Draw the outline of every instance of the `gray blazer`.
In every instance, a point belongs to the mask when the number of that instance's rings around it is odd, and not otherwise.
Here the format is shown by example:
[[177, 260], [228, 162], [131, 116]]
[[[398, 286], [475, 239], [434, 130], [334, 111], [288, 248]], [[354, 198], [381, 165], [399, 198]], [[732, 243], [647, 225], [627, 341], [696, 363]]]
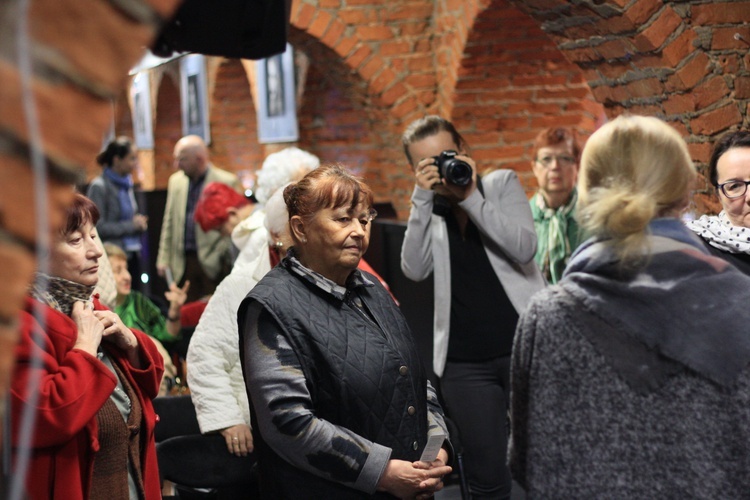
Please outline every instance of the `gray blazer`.
[[[536, 249], [537, 239], [529, 204], [515, 173], [510, 170], [496, 170], [481, 178], [484, 195], [478, 189], [459, 204], [478, 228], [489, 260], [499, 280], [519, 315], [523, 312], [531, 296], [546, 285], [544, 279], [533, 259]], [[432, 214], [434, 192], [415, 186], [412, 198], [412, 205], [401, 252], [401, 268], [405, 275], [412, 280], [421, 281], [434, 272], [434, 334], [433, 363], [435, 374], [442, 376], [447, 356], [450, 323], [451, 277], [449, 247], [445, 218]]]

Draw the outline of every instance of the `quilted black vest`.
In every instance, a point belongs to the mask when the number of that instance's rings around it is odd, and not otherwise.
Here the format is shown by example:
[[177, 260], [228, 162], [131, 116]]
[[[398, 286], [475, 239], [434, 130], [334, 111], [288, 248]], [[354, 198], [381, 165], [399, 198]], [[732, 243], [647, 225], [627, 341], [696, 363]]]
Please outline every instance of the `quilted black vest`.
[[[375, 322], [353, 305], [350, 294], [342, 301], [286, 269], [282, 263], [267, 274], [254, 288], [243, 302], [239, 311], [240, 325], [244, 325], [244, 314], [249, 304], [256, 300], [273, 316], [300, 360], [314, 406], [316, 416], [348, 429], [365, 438], [392, 449], [391, 458], [412, 461], [418, 460], [427, 438], [426, 376], [406, 320], [388, 293], [374, 277], [366, 275], [376, 286], [358, 288], [357, 292]], [[254, 438], [260, 470], [264, 498], [369, 498], [366, 494], [333, 481], [329, 481], [291, 466], [267, 447], [258, 431], [257, 422], [253, 422]]]

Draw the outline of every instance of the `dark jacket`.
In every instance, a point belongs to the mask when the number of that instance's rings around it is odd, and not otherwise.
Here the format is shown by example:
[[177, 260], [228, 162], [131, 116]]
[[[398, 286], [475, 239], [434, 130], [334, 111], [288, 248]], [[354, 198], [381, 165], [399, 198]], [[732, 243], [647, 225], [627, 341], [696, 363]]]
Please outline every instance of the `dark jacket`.
[[[391, 459], [417, 461], [427, 439], [427, 379], [406, 321], [386, 290], [378, 284], [357, 289], [359, 296], [375, 321], [351, 304], [349, 294], [342, 301], [289, 271], [282, 264], [268, 273], [251, 292], [240, 307], [240, 326], [245, 324], [245, 315], [250, 304], [257, 301], [275, 320], [300, 361], [314, 406], [316, 417], [346, 428], [367, 439], [392, 449]], [[258, 432], [259, 427], [254, 421], [255, 441], [263, 484], [264, 498], [369, 498], [367, 494], [296, 468], [277, 455], [265, 442]]]
[[[96, 226], [102, 242], [112, 243], [124, 249], [123, 236], [138, 235], [141, 231], [134, 226], [132, 219], [120, 221], [120, 206], [118, 196], [118, 187], [102, 174], [93, 180], [87, 189], [87, 195], [95, 204], [100, 212], [100, 218]], [[136, 197], [131, 189], [130, 195], [135, 213], [139, 213]]]
[[710, 244], [705, 239], [701, 238], [701, 241], [709, 252], [713, 255], [718, 257], [728, 262], [746, 275], [750, 276], [750, 254], [742, 253], [730, 253], [715, 247]]

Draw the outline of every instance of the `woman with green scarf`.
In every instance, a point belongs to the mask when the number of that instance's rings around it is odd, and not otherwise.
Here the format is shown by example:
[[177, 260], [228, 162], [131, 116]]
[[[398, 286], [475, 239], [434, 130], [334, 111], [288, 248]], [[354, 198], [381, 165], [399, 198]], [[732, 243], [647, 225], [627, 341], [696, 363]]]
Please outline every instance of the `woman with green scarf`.
[[532, 168], [540, 189], [530, 200], [530, 204], [538, 239], [535, 261], [549, 283], [556, 283], [561, 277], [570, 255], [584, 239], [574, 216], [578, 196], [575, 188], [580, 150], [574, 130], [566, 128], [551, 128], [543, 131], [537, 136], [534, 145], [534, 158], [532, 162]]

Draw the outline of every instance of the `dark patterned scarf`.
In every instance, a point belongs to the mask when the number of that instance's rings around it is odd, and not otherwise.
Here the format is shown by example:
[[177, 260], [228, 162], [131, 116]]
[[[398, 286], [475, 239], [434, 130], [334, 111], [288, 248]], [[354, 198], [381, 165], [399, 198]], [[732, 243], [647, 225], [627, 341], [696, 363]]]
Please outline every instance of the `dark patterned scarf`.
[[709, 255], [697, 238], [676, 219], [659, 219], [650, 223], [647, 249], [643, 253], [648, 258], [637, 267], [622, 267], [611, 246], [601, 241], [589, 240], [572, 256], [561, 283], [584, 307], [613, 328], [662, 356], [683, 365], [723, 386], [730, 386], [750, 362], [750, 336], [747, 329], [750, 324], [750, 279], [723, 260]]
[[91, 303], [95, 286], [89, 286], [67, 280], [62, 278], [50, 276], [40, 272], [35, 273], [35, 279], [31, 286], [30, 293], [32, 297], [47, 305], [52, 308], [70, 317], [73, 305], [77, 300], [86, 303]]

